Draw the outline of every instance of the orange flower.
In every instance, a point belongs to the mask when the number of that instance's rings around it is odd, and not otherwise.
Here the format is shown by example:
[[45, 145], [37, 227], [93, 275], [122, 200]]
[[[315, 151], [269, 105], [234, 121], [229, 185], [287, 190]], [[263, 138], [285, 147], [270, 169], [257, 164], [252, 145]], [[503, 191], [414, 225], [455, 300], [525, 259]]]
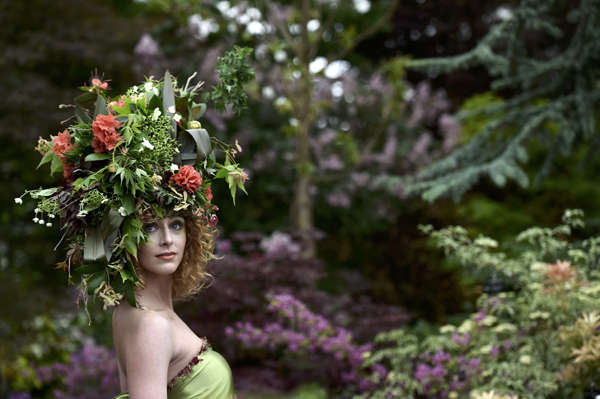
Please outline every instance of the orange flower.
[[202, 178], [199, 172], [196, 171], [194, 167], [189, 165], [185, 165], [180, 168], [178, 172], [172, 176], [169, 182], [171, 183], [175, 183], [182, 188], [186, 190], [189, 194], [193, 194], [198, 188], [202, 182]]
[[99, 79], [95, 78], [96, 79], [92, 79], [92, 85], [96, 86], [103, 89], [107, 89], [108, 88], [108, 84], [107, 82], [103, 82]]
[[213, 197], [212, 191], [210, 186], [209, 185], [206, 189], [205, 195], [206, 201], [210, 203], [212, 201]]
[[570, 280], [576, 278], [576, 274], [575, 270], [571, 268], [571, 261], [563, 261], [557, 260], [556, 265], [548, 264], [549, 270], [544, 273], [548, 278], [544, 283], [552, 284], [556, 284], [565, 282]]
[[116, 144], [123, 139], [117, 132], [116, 129], [121, 126], [121, 122], [115, 119], [114, 115], [105, 115], [99, 114], [93, 124], [93, 130], [94, 138], [92, 141], [92, 147], [94, 148], [94, 152], [98, 153], [107, 152], [114, 149]]
[[124, 107], [124, 98], [122, 95], [121, 98], [117, 101], [113, 101], [109, 103], [108, 107], [112, 112], [116, 112], [114, 110], [114, 107]]
[[65, 152], [73, 150], [74, 146], [71, 143], [71, 138], [70, 134], [68, 130], [64, 130], [63, 132], [58, 134], [52, 141], [54, 143], [53, 146], [52, 151], [59, 156], [60, 159], [64, 161], [66, 157]]
[[65, 180], [69, 181], [71, 178], [71, 171], [74, 167], [74, 164], [64, 164], [63, 167], [63, 176]]

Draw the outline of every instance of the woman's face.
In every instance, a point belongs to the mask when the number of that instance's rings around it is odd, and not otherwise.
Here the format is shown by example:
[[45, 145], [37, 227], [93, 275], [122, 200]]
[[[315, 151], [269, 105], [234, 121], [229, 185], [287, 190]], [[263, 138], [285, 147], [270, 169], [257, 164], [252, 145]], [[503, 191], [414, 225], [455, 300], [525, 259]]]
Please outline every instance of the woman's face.
[[177, 269], [182, 260], [184, 253], [186, 241], [185, 220], [181, 217], [168, 217], [144, 225], [143, 229], [148, 234], [150, 241], [144, 245], [140, 246], [138, 250], [138, 257], [139, 265], [144, 271], [160, 275], [166, 275], [174, 273]]

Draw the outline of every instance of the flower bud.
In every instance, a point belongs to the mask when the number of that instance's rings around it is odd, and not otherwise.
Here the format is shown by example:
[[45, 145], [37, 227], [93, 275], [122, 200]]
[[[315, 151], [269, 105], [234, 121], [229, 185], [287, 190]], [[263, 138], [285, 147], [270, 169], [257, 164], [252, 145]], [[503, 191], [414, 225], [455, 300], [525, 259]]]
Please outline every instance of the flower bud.
[[112, 173], [115, 173], [117, 170], [118, 169], [116, 165], [112, 164], [108, 166], [107, 170]]
[[190, 121], [189, 123], [190, 129], [201, 129], [202, 127], [201, 123], [197, 121]]

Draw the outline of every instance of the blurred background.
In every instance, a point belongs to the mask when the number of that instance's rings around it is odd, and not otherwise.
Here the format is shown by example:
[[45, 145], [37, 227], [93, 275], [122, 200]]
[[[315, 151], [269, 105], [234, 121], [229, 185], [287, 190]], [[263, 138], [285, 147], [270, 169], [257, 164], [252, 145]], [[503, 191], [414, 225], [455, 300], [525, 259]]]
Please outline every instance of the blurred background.
[[[248, 86], [248, 107], [238, 118], [228, 113], [219, 116], [209, 105], [201, 123], [212, 135], [243, 147], [237, 158], [248, 174], [247, 191], [232, 205], [226, 186], [217, 180], [213, 186], [220, 222], [216, 251], [224, 257], [212, 265], [216, 282], [190, 302], [176, 304], [176, 310], [198, 335], [207, 337], [231, 364], [239, 397], [348, 397], [370, 389], [355, 373], [377, 333], [404, 328], [427, 334], [446, 324], [459, 322], [477, 310], [476, 301], [492, 273], [466, 274], [459, 262], [447, 257], [418, 228], [419, 224], [464, 226], [472, 237], [482, 234], [503, 242], [531, 226], [555, 226], [566, 208], [584, 209], [586, 226], [580, 236], [591, 234], [600, 222], [598, 162], [587, 150], [595, 147], [598, 67], [589, 58], [566, 54], [565, 64], [526, 81], [509, 81], [539, 66], [527, 60], [551, 61], [562, 56], [575, 40], [590, 41], [593, 37], [577, 37], [580, 23], [571, 11], [590, 6], [578, 1], [526, 2], [500, 0], [306, 1], [111, 0], [81, 1], [54, 0], [0, 1], [0, 8], [0, 338], [0, 398], [109, 398], [119, 392], [111, 333], [111, 310], [103, 312], [99, 303], [91, 304], [92, 326], [77, 301], [78, 291], [54, 265], [65, 257], [58, 226], [48, 228], [32, 223], [34, 202], [14, 203], [24, 190], [53, 185], [58, 180], [38, 165], [37, 139], [61, 132], [72, 111], [57, 106], [71, 103], [83, 84], [98, 76], [109, 80], [113, 97], [150, 75], [160, 79], [168, 68], [181, 85], [196, 71], [207, 88], [216, 83], [215, 61], [235, 45], [251, 47], [256, 80]], [[471, 147], [471, 161], [444, 167], [451, 172], [432, 174], [427, 188], [442, 186], [439, 196], [418, 187], [418, 174], [456, 154], [490, 123], [527, 106], [548, 107], [585, 88], [592, 114], [591, 133], [582, 134], [569, 120], [585, 118], [575, 108], [565, 112], [566, 121], [544, 122], [539, 135], [520, 142], [526, 154], [518, 158], [519, 172], [484, 172], [462, 177], [460, 190], [443, 189], [456, 171], [478, 162]], [[418, 63], [424, 59], [459, 56], [476, 48], [497, 26], [513, 34], [524, 45], [506, 49], [506, 58], [453, 59], [454, 65]], [[297, 349], [313, 336], [302, 330], [302, 323], [315, 317], [330, 327], [337, 344], [304, 352]], [[581, 71], [587, 83], [565, 80], [523, 103], [509, 102], [561, 76], [562, 68]], [[543, 25], [518, 27], [508, 23], [525, 6], [563, 32], [558, 37]], [[278, 332], [277, 311], [288, 305], [306, 317], [291, 323], [301, 330]], [[534, 114], [520, 114], [498, 134], [506, 140], [518, 134]], [[572, 126], [574, 140], [551, 144], [565, 126]], [[493, 148], [503, 148], [497, 137], [480, 149], [493, 155]], [[507, 59], [515, 69], [501, 69]], [[494, 85], [501, 77], [509, 83]]]

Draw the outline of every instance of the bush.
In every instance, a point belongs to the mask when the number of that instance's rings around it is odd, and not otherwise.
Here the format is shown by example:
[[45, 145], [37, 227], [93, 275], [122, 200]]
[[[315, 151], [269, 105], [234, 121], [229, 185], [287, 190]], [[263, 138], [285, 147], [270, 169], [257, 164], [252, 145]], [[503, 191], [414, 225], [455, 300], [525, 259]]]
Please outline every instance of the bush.
[[595, 311], [600, 297], [600, 273], [597, 269], [600, 239], [595, 237], [579, 242], [569, 242], [572, 229], [583, 226], [583, 213], [577, 210], [565, 212], [562, 225], [553, 229], [536, 227], [529, 229], [516, 236], [516, 243], [503, 245], [507, 252], [500, 251], [499, 243], [487, 237], [479, 236], [472, 241], [463, 227], [450, 227], [436, 231], [430, 226], [421, 227], [448, 256], [458, 261], [468, 273], [496, 273], [512, 291], [492, 295], [482, 294], [478, 301], [478, 312], [457, 326], [449, 325], [440, 328], [439, 333], [420, 339], [409, 331], [397, 330], [380, 334], [375, 341], [377, 348], [368, 358], [363, 367], [382, 363], [390, 370], [383, 379], [379, 373], [373, 373], [369, 380], [378, 387], [355, 398], [419, 397], [432, 398], [486, 397], [499, 398], [509, 394], [519, 398], [573, 398], [587, 388], [599, 384], [597, 348], [600, 332], [596, 330], [600, 320]]

